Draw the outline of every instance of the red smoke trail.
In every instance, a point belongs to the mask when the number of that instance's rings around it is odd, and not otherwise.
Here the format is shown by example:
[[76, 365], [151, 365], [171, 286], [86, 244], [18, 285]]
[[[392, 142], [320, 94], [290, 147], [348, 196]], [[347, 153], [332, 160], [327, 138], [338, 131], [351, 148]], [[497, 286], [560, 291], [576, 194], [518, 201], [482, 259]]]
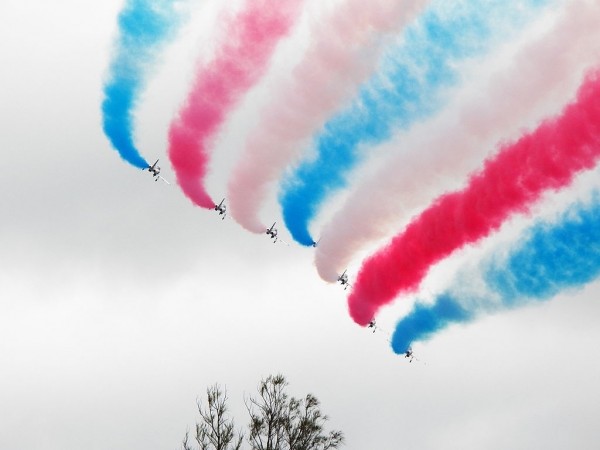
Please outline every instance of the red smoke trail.
[[299, 13], [302, 0], [279, 0], [275, 2], [268, 0], [253, 0], [246, 2], [244, 9], [233, 18], [227, 25], [226, 41], [221, 44], [217, 50], [215, 59], [199, 69], [192, 88], [178, 115], [171, 124], [169, 132], [169, 157], [176, 173], [178, 182], [187, 197], [200, 207], [213, 208], [215, 204], [206, 191], [204, 182], [210, 157], [211, 141], [228, 114], [243, 94], [256, 83], [263, 73], [279, 39], [289, 32]]
[[325, 281], [334, 283], [356, 254], [368, 244], [392, 235], [400, 223], [407, 223], [415, 210], [432, 202], [440, 193], [456, 189], [456, 182], [481, 166], [484, 159], [497, 152], [492, 146], [502, 135], [513, 140], [523, 135], [523, 123], [538, 125], [544, 116], [555, 115], [574, 95], [586, 72], [600, 60], [599, 48], [600, 34], [600, 3], [586, 0], [574, 0], [552, 10], [558, 19], [550, 22], [547, 14], [539, 17], [544, 23], [554, 24], [532, 39], [531, 35], [511, 43], [510, 48], [517, 48], [501, 67], [488, 64], [490, 70], [477, 70], [477, 90], [472, 83], [466, 82], [464, 88], [475, 95], [456, 93], [454, 106], [441, 113], [434, 120], [425, 121], [386, 145], [384, 152], [391, 154], [381, 169], [364, 178], [327, 223], [320, 229], [320, 242], [315, 251], [315, 264], [319, 274]]
[[545, 121], [533, 132], [522, 137], [515, 144], [503, 146], [497, 155], [485, 162], [483, 169], [472, 176], [465, 190], [444, 195], [412, 222], [384, 248], [364, 262], [348, 300], [351, 317], [360, 325], [366, 325], [374, 316], [380, 307], [392, 301], [398, 294], [416, 289], [431, 266], [462, 246], [477, 241], [497, 229], [512, 213], [526, 213], [529, 206], [547, 190], [564, 188], [580, 170], [592, 168], [600, 155], [600, 70], [588, 76], [579, 90], [576, 101], [566, 106], [560, 116]]

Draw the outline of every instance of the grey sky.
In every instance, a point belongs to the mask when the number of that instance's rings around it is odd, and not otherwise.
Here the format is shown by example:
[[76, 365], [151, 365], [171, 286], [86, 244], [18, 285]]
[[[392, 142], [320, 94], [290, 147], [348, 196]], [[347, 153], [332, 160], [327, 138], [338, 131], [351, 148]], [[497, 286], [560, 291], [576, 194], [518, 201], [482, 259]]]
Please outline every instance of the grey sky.
[[[153, 182], [150, 176], [123, 163], [102, 134], [100, 112], [101, 88], [121, 1], [89, 2], [62, 0], [56, 2], [4, 0], [0, 6], [0, 129], [1, 168], [0, 275], [0, 449], [44, 449], [129, 450], [175, 449], [196, 418], [195, 402], [213, 382], [226, 384], [237, 423], [246, 423], [243, 395], [251, 393], [262, 376], [282, 371], [288, 378], [292, 395], [316, 394], [332, 426], [346, 432], [348, 450], [386, 449], [595, 449], [600, 435], [595, 419], [600, 412], [598, 349], [599, 284], [559, 297], [552, 302], [488, 318], [466, 327], [453, 328], [414, 348], [420, 361], [410, 364], [392, 353], [386, 339], [396, 320], [395, 309], [383, 314], [381, 331], [373, 334], [354, 325], [347, 315], [342, 287], [323, 284], [314, 270], [311, 249], [269, 243], [266, 236], [249, 235], [231, 220], [221, 221], [212, 213], [193, 207], [175, 185], [164, 148], [166, 126], [184, 91], [194, 61], [182, 68], [173, 63], [187, 59], [203, 33], [185, 30], [190, 40], [169, 48], [139, 108], [138, 139], [148, 159], [160, 157], [171, 186]], [[269, 87], [262, 84], [225, 128], [219, 149], [241, 141]], [[215, 191], [224, 190], [232, 154], [218, 156], [211, 182]], [[276, 208], [265, 211], [280, 221]]]

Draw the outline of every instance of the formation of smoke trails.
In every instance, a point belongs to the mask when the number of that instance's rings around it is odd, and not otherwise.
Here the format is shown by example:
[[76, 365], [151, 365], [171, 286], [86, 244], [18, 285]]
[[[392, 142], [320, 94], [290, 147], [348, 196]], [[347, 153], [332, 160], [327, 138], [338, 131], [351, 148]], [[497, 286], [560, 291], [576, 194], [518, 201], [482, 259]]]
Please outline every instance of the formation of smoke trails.
[[[554, 94], [561, 97], [570, 96], [570, 78], [579, 81], [584, 69], [599, 61], [600, 19], [600, 3], [584, 0], [566, 4], [556, 24], [541, 36], [521, 48], [506, 68], [492, 76], [487, 89], [480, 89], [477, 97], [462, 103], [450, 124], [425, 128], [426, 136], [407, 152], [398, 154], [353, 193], [322, 231], [321, 240], [315, 254], [317, 270], [324, 281], [335, 282], [339, 273], [346, 267], [351, 257], [367, 243], [385, 237], [391, 226], [407, 216], [415, 208], [432, 200], [446, 181], [473, 170], [485, 156], [482, 148], [496, 136], [506, 136], [518, 129], [524, 118], [531, 115], [542, 102]], [[511, 100], [507, 101], [507, 92]]]
[[531, 228], [522, 240], [509, 250], [508, 255], [502, 258], [490, 257], [482, 264], [487, 293], [466, 296], [450, 290], [436, 298], [432, 305], [417, 304], [410, 313], [399, 321], [392, 338], [392, 347], [396, 353], [403, 353], [415, 341], [424, 340], [453, 323], [470, 322], [482, 314], [511, 309], [537, 301], [547, 300], [566, 290], [580, 288], [600, 277], [600, 199], [596, 193], [592, 205], [572, 207], [557, 223], [540, 223]]
[[[419, 19], [417, 23], [406, 30], [402, 46], [394, 52], [393, 58], [383, 72], [361, 89], [359, 97], [350, 109], [337, 115], [326, 124], [316, 143], [317, 158], [302, 163], [288, 179], [284, 180], [280, 197], [284, 220], [294, 239], [300, 244], [310, 246], [314, 242], [307, 227], [324, 199], [334, 191], [345, 186], [347, 173], [361, 160], [360, 145], [372, 145], [391, 137], [392, 127], [405, 128], [434, 112], [442, 102], [443, 88], [456, 83], [457, 73], [456, 62], [484, 51], [493, 35], [508, 32], [505, 25], [511, 22], [520, 22], [531, 11], [527, 8], [515, 8], [514, 2], [507, 6], [507, 1], [490, 0], [482, 2], [467, 2], [443, 14], [431, 7]], [[537, 6], [540, 2], [520, 2], [519, 6]]]
[[260, 122], [248, 139], [242, 156], [235, 168], [229, 182], [228, 195], [231, 215], [247, 230], [257, 233], [264, 233], [265, 226], [257, 216], [272, 182], [278, 179], [285, 168], [298, 157], [302, 148], [300, 142], [315, 132], [344, 100], [355, 93], [357, 85], [373, 71], [383, 42], [382, 35], [399, 29], [414, 16], [429, 0], [370, 0], [347, 0], [333, 10], [329, 17], [321, 19], [311, 27], [310, 45], [302, 60], [295, 68], [286, 84], [282, 84], [272, 95], [273, 100], [262, 110]]
[[108, 80], [104, 87], [104, 99], [102, 104], [103, 122], [103, 129], [113, 146], [126, 161], [136, 167], [144, 169], [149, 166], [135, 145], [133, 135], [133, 110], [141, 92], [145, 87], [150, 69], [160, 48], [173, 34], [180, 22], [178, 11], [179, 0], [127, 0], [118, 18], [119, 32], [114, 53], [109, 69]]
[[248, 0], [243, 9], [226, 25], [227, 33], [219, 47], [215, 59], [199, 69], [191, 90], [177, 117], [172, 121], [169, 132], [169, 156], [177, 177], [177, 181], [187, 197], [200, 207], [212, 208], [215, 204], [206, 191], [204, 183], [210, 156], [212, 140], [228, 114], [236, 105], [243, 94], [256, 83], [265, 70], [278, 41], [289, 32], [299, 14], [303, 0], [280, 0], [275, 3], [269, 0]]
[[514, 144], [505, 146], [494, 158], [487, 160], [482, 170], [472, 175], [466, 188], [461, 191], [443, 195], [413, 221], [383, 249], [366, 260], [361, 269], [348, 300], [351, 316], [358, 324], [365, 325], [372, 319], [380, 307], [392, 301], [396, 295], [416, 288], [431, 266], [466, 244], [473, 243], [494, 231], [512, 214], [526, 211], [546, 191], [566, 187], [578, 172], [593, 167], [600, 155], [600, 72], [595, 71], [587, 76], [574, 102], [566, 106], [560, 116], [545, 121], [533, 132], [523, 136]]

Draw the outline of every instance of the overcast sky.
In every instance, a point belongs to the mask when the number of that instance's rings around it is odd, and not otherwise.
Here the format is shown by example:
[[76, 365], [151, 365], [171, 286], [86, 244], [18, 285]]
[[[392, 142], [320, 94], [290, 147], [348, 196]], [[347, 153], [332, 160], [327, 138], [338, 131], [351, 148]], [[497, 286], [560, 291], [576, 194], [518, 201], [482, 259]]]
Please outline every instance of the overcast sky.
[[[281, 372], [289, 379], [291, 395], [316, 394], [332, 428], [344, 430], [348, 449], [596, 449], [600, 436], [597, 418], [600, 414], [599, 283], [545, 303], [483, 319], [465, 327], [453, 327], [414, 347], [418, 360], [411, 364], [391, 351], [387, 339], [404, 305], [384, 311], [377, 334], [356, 326], [348, 317], [344, 289], [321, 281], [314, 268], [312, 250], [295, 246], [282, 229], [291, 246], [271, 244], [266, 236], [248, 234], [233, 221], [193, 206], [176, 187], [166, 154], [167, 124], [181, 101], [200, 50], [209, 48], [219, 1], [192, 0], [192, 18], [163, 56], [136, 111], [136, 137], [146, 158], [162, 158], [164, 174], [173, 184], [154, 183], [148, 173], [134, 169], [119, 158], [102, 133], [100, 103], [121, 1], [35, 0], [2, 0], [0, 7], [0, 145], [2, 160], [0, 211], [0, 449], [175, 450], [196, 419], [195, 402], [215, 381], [227, 386], [233, 412], [239, 424], [247, 423], [242, 396], [252, 393], [262, 377]], [[281, 55], [263, 83], [250, 93], [220, 134], [209, 186], [217, 197], [223, 192], [238, 147], [268, 95], [269, 81], [275, 79], [294, 55]], [[302, 49], [302, 31], [287, 46]], [[273, 198], [272, 220], [281, 220]], [[318, 0], [308, 2], [317, 10]]]

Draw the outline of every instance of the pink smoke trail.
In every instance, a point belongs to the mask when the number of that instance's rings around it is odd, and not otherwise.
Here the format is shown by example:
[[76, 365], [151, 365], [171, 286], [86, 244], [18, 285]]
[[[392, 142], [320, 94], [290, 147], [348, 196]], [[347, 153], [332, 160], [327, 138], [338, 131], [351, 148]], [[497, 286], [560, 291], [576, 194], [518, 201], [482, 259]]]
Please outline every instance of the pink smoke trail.
[[577, 173], [594, 166], [600, 156], [600, 69], [589, 74], [579, 90], [575, 102], [567, 105], [559, 117], [544, 121], [535, 131], [523, 136], [515, 144], [504, 146], [496, 156], [486, 161], [482, 170], [472, 175], [466, 188], [460, 191], [443, 195], [413, 221], [385, 247], [364, 262], [348, 300], [350, 315], [358, 324], [365, 325], [374, 317], [380, 307], [392, 301], [397, 294], [416, 289], [431, 266], [466, 244], [473, 243], [494, 231], [513, 213], [527, 213], [530, 205], [546, 191], [560, 189], [568, 185]]
[[248, 0], [242, 10], [226, 24], [226, 40], [219, 46], [215, 59], [198, 70], [193, 86], [178, 115], [171, 124], [169, 132], [169, 156], [177, 177], [178, 182], [186, 196], [199, 206], [205, 208], [212, 208], [215, 204], [205, 189], [204, 182], [210, 157], [212, 140], [228, 114], [247, 90], [254, 85], [263, 74], [278, 41], [289, 32], [299, 14], [303, 0], [279, 0], [275, 2], [268, 0]]
[[301, 154], [303, 140], [312, 135], [341, 104], [344, 100], [352, 96], [361, 82], [374, 70], [383, 41], [382, 35], [396, 31], [417, 14], [429, 0], [347, 0], [332, 11], [329, 17], [322, 19], [312, 27], [310, 45], [304, 57], [291, 74], [291, 78], [272, 95], [273, 101], [266, 106], [261, 114], [261, 121], [248, 139], [246, 146], [229, 182], [228, 193], [231, 215], [247, 230], [258, 233], [264, 232], [265, 226], [258, 217], [259, 210], [268, 194], [271, 183], [278, 179], [284, 169]]
[[320, 243], [316, 250], [315, 259], [318, 272], [325, 281], [334, 282], [355, 254], [367, 244], [389, 235], [391, 228], [405, 220], [409, 214], [421, 205], [427, 204], [440, 192], [451, 187], [452, 181], [480, 166], [489, 145], [500, 137], [517, 134], [524, 121], [528, 123], [550, 104], [565, 104], [587, 68], [600, 60], [600, 26], [600, 3], [584, 1], [571, 2], [561, 11], [556, 23], [543, 34], [519, 49], [508, 66], [493, 74], [483, 89], [478, 89], [476, 98], [462, 99], [458, 112], [452, 111], [452, 120], [442, 117], [443, 124], [426, 124], [414, 133], [420, 139], [388, 161], [386, 166], [356, 188], [342, 207], [322, 230]]

